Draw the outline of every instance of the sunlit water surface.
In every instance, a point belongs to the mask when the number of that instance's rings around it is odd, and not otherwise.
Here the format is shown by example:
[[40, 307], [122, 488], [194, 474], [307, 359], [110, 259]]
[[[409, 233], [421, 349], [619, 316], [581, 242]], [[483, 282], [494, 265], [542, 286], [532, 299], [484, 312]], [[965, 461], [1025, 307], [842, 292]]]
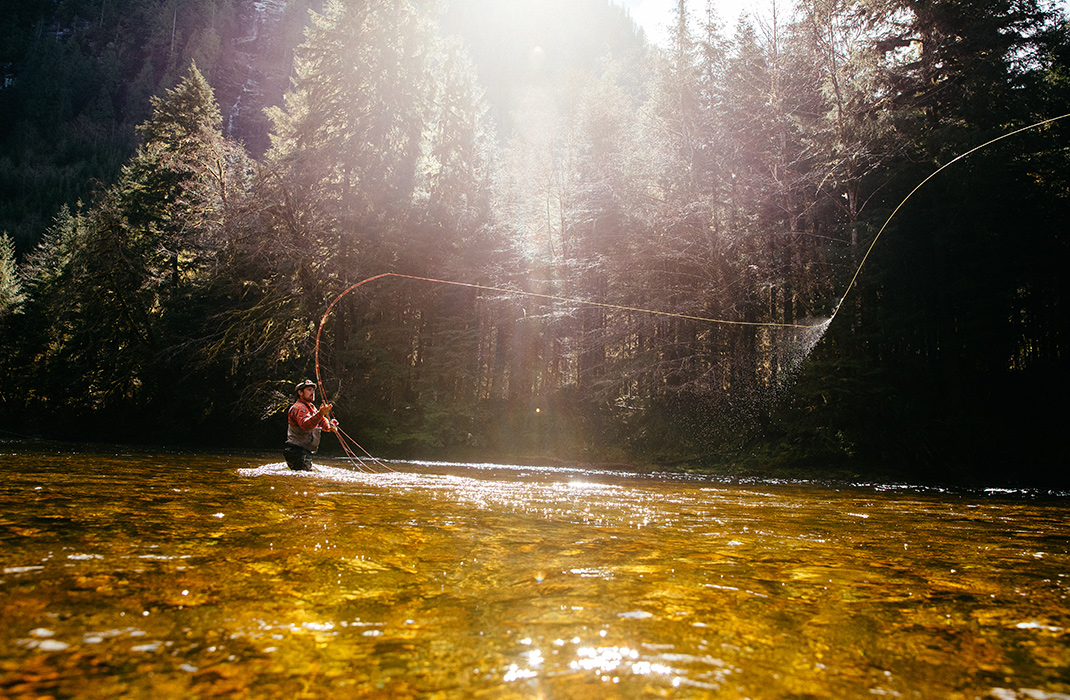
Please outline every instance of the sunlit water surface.
[[291, 473], [271, 455], [158, 454], [33, 447], [0, 444], [0, 664], [0, 695], [7, 697], [146, 697], [725, 698], [874, 697], [1035, 699], [1070, 697], [1067, 498], [1057, 494], [940, 491], [895, 487], [725, 483], [666, 475], [647, 477], [596, 470], [478, 465], [392, 464], [397, 473], [372, 476], [330, 459], [310, 474]]

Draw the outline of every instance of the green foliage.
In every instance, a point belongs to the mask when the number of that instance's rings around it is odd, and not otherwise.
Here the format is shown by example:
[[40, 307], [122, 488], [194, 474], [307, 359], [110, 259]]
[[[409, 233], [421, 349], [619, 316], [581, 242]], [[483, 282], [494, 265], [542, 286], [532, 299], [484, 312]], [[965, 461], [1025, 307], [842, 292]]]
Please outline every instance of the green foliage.
[[148, 147], [158, 144], [174, 149], [219, 131], [221, 124], [221, 117], [212, 89], [194, 63], [190, 65], [189, 73], [176, 88], [167, 90], [165, 97], [153, 97], [151, 101], [154, 111], [152, 118], [138, 127]]
[[0, 238], [0, 318], [18, 312], [25, 298], [21, 288], [21, 283], [16, 271], [14, 244], [12, 240], [6, 233], [1, 233]]
[[[211, 283], [234, 211], [242, 194], [246, 166], [237, 149], [223, 141], [217, 129], [218, 113], [210, 90], [194, 67], [187, 78], [156, 105], [156, 114], [145, 130], [153, 136], [124, 169], [122, 177], [91, 210], [74, 214], [64, 209], [38, 248], [28, 256], [23, 272], [29, 297], [26, 316], [16, 347], [27, 369], [19, 380], [22, 390], [38, 399], [27, 412], [28, 419], [42, 412], [76, 417], [84, 431], [122, 425], [127, 430], [160, 430], [158, 420], [171, 410], [172, 402], [184, 406], [184, 419], [170, 428], [191, 427], [206, 418], [197, 407], [208, 387], [191, 385], [181, 365], [190, 370], [200, 356], [207, 319], [204, 311], [212, 296]], [[171, 393], [177, 385], [190, 393]], [[203, 379], [219, 379], [216, 371]]]

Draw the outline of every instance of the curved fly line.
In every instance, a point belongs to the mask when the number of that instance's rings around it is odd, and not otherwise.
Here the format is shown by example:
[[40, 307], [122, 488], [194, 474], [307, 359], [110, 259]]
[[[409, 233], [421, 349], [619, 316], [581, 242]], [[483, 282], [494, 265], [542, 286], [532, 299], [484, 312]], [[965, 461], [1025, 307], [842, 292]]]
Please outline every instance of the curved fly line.
[[844, 292], [836, 306], [829, 321], [837, 314], [844, 300], [853, 287], [865, 263], [881, 235], [898, 212], [914, 194], [943, 170], [974, 153], [1002, 140], [1032, 129], [1041, 127], [1066, 118], [1070, 116], [1070, 112], [1059, 116], [1043, 120], [1001, 135], [969, 150], [957, 156], [934, 171], [911, 190], [890, 214], [873, 239]]
[[[877, 242], [892, 220], [914, 194], [942, 171], [972, 154], [1006, 138], [1070, 117], [1069, 113], [1043, 120], [998, 136], [957, 156], [935, 170], [911, 190], [889, 215], [871, 242], [830, 317], [822, 321], [810, 324], [746, 321], [713, 318], [645, 308], [585, 300], [571, 297], [390, 272], [378, 274], [351, 285], [336, 296], [324, 311], [317, 329], [314, 354], [316, 383], [321, 395], [327, 397], [322, 381], [319, 357], [323, 329], [333, 309], [344, 297], [365, 284], [388, 277], [455, 286], [510, 295], [530, 297], [550, 301], [557, 301], [586, 306], [667, 317], [713, 324], [803, 330], [826, 329], [841, 308], [848, 294], [854, 287], [863, 267]], [[348, 458], [363, 471], [374, 472], [392, 469], [366, 451], [339, 428], [335, 432]], [[357, 455], [358, 449], [365, 457]]]

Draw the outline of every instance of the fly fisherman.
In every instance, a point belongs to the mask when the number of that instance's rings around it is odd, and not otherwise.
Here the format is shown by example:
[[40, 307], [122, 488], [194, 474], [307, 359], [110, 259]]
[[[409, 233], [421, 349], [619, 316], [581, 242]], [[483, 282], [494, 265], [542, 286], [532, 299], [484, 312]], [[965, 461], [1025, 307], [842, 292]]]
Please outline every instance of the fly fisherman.
[[283, 451], [287, 464], [291, 470], [312, 470], [312, 456], [318, 448], [322, 431], [334, 432], [337, 421], [328, 418], [331, 405], [325, 402], [317, 411], [314, 404], [316, 384], [307, 379], [296, 385], [297, 400], [288, 411], [288, 427], [287, 438]]

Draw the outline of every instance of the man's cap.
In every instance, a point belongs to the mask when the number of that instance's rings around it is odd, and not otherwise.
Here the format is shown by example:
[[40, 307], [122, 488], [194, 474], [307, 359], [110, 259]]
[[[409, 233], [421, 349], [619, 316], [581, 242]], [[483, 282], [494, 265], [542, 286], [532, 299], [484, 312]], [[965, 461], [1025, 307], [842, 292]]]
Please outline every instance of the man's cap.
[[316, 383], [309, 379], [305, 379], [296, 385], [295, 390], [298, 392], [307, 387], [311, 387], [315, 388], [317, 386]]

